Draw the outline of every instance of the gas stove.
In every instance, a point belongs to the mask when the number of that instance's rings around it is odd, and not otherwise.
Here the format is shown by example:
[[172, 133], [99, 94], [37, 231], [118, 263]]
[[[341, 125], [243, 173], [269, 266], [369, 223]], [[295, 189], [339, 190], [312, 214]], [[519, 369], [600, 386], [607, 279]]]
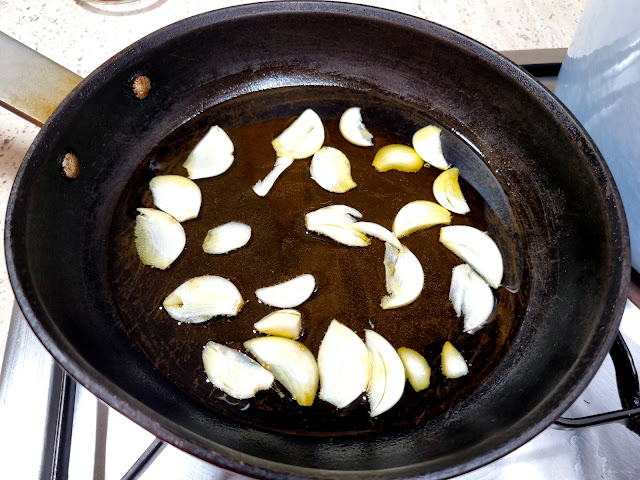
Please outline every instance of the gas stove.
[[[155, 439], [152, 435], [100, 401], [85, 389], [68, 378], [36, 338], [19, 310], [14, 308], [2, 374], [0, 378], [0, 421], [4, 434], [0, 438], [0, 474], [6, 479], [121, 479], [188, 480], [211, 479], [237, 480], [248, 478], [216, 467]], [[497, 461], [458, 478], [466, 480], [518, 479], [522, 480], [547, 479], [581, 480], [588, 479], [637, 480], [640, 476], [640, 436], [623, 423], [608, 423], [584, 428], [568, 428], [555, 424], [523, 446]], [[620, 410], [621, 404], [616, 391], [616, 373], [608, 357], [585, 391], [565, 413], [562, 418], [573, 418]], [[634, 360], [640, 363], [640, 310], [628, 301], [620, 329]]]
[[[137, 479], [215, 479], [238, 480], [246, 477], [218, 468], [164, 443], [102, 402], [67, 376], [36, 338], [18, 308], [14, 307], [0, 382], [0, 423], [4, 434], [0, 436], [0, 477], [11, 479]], [[640, 396], [637, 376], [632, 361], [640, 362], [640, 310], [628, 301], [619, 331], [624, 340], [619, 340], [588, 387], [558, 422], [521, 447], [495, 462], [457, 478], [466, 480], [517, 479], [523, 480], [546, 479], [582, 480], [589, 479], [636, 480], [640, 477]], [[513, 60], [523, 65], [551, 90], [565, 51], [504, 52]]]

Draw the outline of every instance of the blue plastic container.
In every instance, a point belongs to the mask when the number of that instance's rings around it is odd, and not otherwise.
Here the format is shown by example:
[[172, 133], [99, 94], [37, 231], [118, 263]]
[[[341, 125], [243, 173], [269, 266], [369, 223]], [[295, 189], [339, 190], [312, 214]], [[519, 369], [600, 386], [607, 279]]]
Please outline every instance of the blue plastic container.
[[584, 13], [558, 78], [555, 93], [576, 116], [595, 141], [611, 170], [623, 200], [631, 237], [632, 266], [640, 272], [640, 0], [587, 0]]

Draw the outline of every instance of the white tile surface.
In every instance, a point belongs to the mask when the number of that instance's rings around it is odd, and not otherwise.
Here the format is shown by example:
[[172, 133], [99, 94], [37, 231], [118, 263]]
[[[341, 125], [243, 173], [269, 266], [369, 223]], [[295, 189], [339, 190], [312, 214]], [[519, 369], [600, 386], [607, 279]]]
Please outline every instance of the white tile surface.
[[[213, 4], [219, 8], [253, 1], [157, 0], [155, 8], [137, 14], [119, 15], [98, 13], [82, 5], [82, 0], [0, 0], [0, 30], [8, 34], [80, 75], [86, 75], [124, 47], [147, 34], [175, 21], [211, 9]], [[400, 11], [436, 22], [463, 33], [498, 50], [568, 47], [586, 0], [363, 0], [348, 2], [372, 5]], [[0, 109], [0, 213], [5, 211], [12, 182], [21, 160], [38, 131], [36, 127], [10, 113]], [[0, 252], [0, 363], [3, 356], [13, 298], [5, 267], [3, 248]], [[0, 217], [0, 225], [4, 231], [4, 212]]]

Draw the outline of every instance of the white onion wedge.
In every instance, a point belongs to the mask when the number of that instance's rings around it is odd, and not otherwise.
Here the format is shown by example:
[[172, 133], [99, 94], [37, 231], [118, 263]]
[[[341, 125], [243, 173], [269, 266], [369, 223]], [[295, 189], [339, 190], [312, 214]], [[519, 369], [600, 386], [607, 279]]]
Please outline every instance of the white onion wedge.
[[258, 299], [263, 303], [278, 308], [293, 308], [303, 303], [310, 297], [314, 290], [316, 285], [314, 277], [309, 274], [304, 274], [285, 282], [275, 285], [258, 289], [255, 293]]
[[334, 193], [344, 193], [356, 187], [357, 186], [351, 175], [351, 166], [349, 161], [345, 154], [336, 148], [324, 146], [314, 154], [310, 166], [310, 171], [311, 177], [319, 186], [328, 191]]
[[448, 341], [443, 346], [441, 354], [441, 366], [443, 374], [446, 378], [458, 378], [467, 374], [468, 372], [468, 367], [465, 360], [459, 351]]
[[339, 243], [349, 246], [366, 246], [370, 244], [369, 238], [354, 226], [357, 218], [361, 218], [362, 214], [357, 210], [345, 205], [331, 205], [305, 214], [305, 223], [307, 230], [327, 236]]
[[189, 176], [192, 180], [217, 176], [225, 172], [232, 164], [234, 160], [234, 146], [231, 140], [223, 129], [218, 126], [213, 126], [209, 131], [199, 142], [186, 159], [184, 166], [187, 170]]
[[241, 222], [228, 222], [228, 223], [218, 226], [208, 231], [203, 244], [203, 251], [210, 254], [224, 254], [236, 249], [243, 247], [247, 244], [251, 237], [251, 227]]
[[404, 391], [406, 378], [403, 364], [398, 354], [391, 344], [379, 334], [371, 330], [365, 330], [365, 343], [370, 355], [372, 367], [372, 373], [370, 381], [367, 387], [367, 393], [370, 406], [370, 416], [375, 417], [389, 410], [399, 401]]
[[413, 148], [405, 145], [396, 144], [392, 144], [380, 148], [374, 157], [372, 165], [378, 172], [385, 172], [391, 170], [396, 170], [404, 172], [417, 172], [423, 167], [424, 163], [423, 159], [419, 156]]
[[284, 309], [270, 313], [254, 324], [254, 329], [260, 333], [294, 339], [299, 337], [302, 330], [301, 315], [299, 311], [291, 309]]
[[312, 353], [302, 344], [291, 339], [273, 336], [254, 338], [243, 343], [245, 347], [292, 395], [300, 406], [311, 406], [315, 398], [319, 380], [318, 365]]
[[320, 387], [319, 398], [339, 408], [343, 408], [349, 405], [364, 392], [371, 378], [371, 363], [367, 347], [357, 334], [347, 327], [334, 319], [329, 326], [320, 346], [318, 356], [318, 363], [320, 378]]
[[163, 270], [169, 267], [182, 252], [186, 244], [186, 237], [185, 232], [181, 224], [168, 214], [158, 210], [146, 208], [138, 208], [134, 232], [137, 252], [143, 264]]
[[488, 234], [473, 227], [461, 225], [442, 227], [440, 233], [440, 242], [472, 267], [493, 288], [499, 288], [503, 274], [503, 262], [501, 253], [495, 242], [490, 238]]
[[421, 229], [425, 229], [437, 224], [451, 224], [451, 214], [447, 209], [433, 202], [422, 200], [418, 200], [409, 203], [402, 207], [396, 216], [393, 223], [392, 230], [396, 237], [401, 238]]
[[432, 124], [417, 131], [412, 138], [412, 143], [413, 147], [419, 156], [427, 163], [437, 168], [444, 170], [450, 167], [443, 155], [442, 147], [440, 137], [441, 129]]
[[351, 143], [358, 146], [373, 146], [373, 136], [365, 127], [362, 120], [361, 111], [359, 107], [350, 107], [341, 116], [339, 124], [339, 129], [344, 138]]
[[354, 224], [355, 228], [364, 234], [369, 235], [383, 241], [389, 243], [397, 249], [400, 250], [402, 246], [397, 237], [390, 231], [384, 227], [376, 223], [370, 222], [365, 222], [361, 221]]
[[484, 326], [491, 315], [494, 308], [495, 300], [490, 287], [468, 264], [462, 264], [453, 268], [449, 298], [452, 302], [455, 310], [458, 317], [464, 315], [464, 332], [472, 334]]
[[210, 341], [203, 348], [202, 357], [206, 376], [213, 385], [232, 397], [238, 399], [245, 399], [252, 398], [258, 391], [270, 388], [274, 380], [274, 376], [268, 371], [246, 355], [229, 347]]
[[400, 347], [397, 351], [400, 358], [404, 366], [406, 376], [413, 389], [417, 392], [424, 390], [430, 385], [431, 368], [425, 358], [419, 353], [412, 349], [404, 347]]
[[262, 197], [266, 196], [282, 173], [293, 163], [294, 159], [290, 157], [278, 157], [272, 170], [268, 173], [264, 179], [257, 182], [252, 188], [257, 195]]
[[410, 250], [404, 246], [399, 250], [387, 243], [386, 242], [384, 262], [386, 279], [386, 287], [389, 294], [381, 299], [381, 306], [383, 310], [393, 309], [405, 306], [413, 302], [420, 294], [424, 285], [424, 273], [420, 262]]
[[320, 149], [324, 143], [325, 133], [320, 117], [311, 109], [307, 109], [288, 127], [277, 137], [272, 141], [272, 145], [278, 157], [290, 157], [294, 159], [301, 159], [310, 157]]
[[175, 175], [161, 175], [153, 178], [150, 182], [150, 190], [152, 194], [154, 203], [156, 207], [174, 217], [177, 221], [182, 222], [191, 219], [196, 218], [200, 210], [202, 197], [200, 189], [196, 183], [186, 177]]
[[210, 275], [193, 278], [185, 282], [168, 295], [163, 302], [164, 308], [171, 317], [180, 322], [191, 323], [200, 323], [206, 321], [215, 316], [235, 316], [243, 306], [244, 301], [240, 293], [234, 284], [226, 278]]
[[459, 184], [459, 172], [457, 168], [453, 167], [441, 173], [435, 180], [433, 184], [433, 192], [436, 199], [440, 205], [452, 212], [464, 215], [470, 211], [470, 209], [464, 197]]

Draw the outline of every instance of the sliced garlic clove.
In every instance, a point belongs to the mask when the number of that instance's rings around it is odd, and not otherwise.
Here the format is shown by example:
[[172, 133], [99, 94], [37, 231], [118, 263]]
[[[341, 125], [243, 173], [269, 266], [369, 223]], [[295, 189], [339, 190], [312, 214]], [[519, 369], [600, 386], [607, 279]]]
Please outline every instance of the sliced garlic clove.
[[301, 315], [297, 310], [289, 309], [285, 309], [270, 313], [254, 324], [255, 330], [261, 333], [294, 339], [298, 338], [302, 332]]
[[171, 317], [180, 322], [191, 323], [200, 323], [206, 321], [215, 316], [235, 316], [243, 306], [244, 301], [240, 293], [234, 284], [226, 278], [210, 275], [193, 278], [185, 282], [168, 295], [163, 302], [164, 308]]
[[459, 183], [459, 173], [458, 169], [454, 167], [444, 171], [436, 178], [433, 184], [433, 192], [436, 199], [442, 206], [452, 212], [464, 215], [470, 211], [467, 203], [462, 193]]
[[257, 195], [263, 197], [269, 192], [278, 178], [294, 161], [292, 157], [278, 157], [273, 168], [264, 179], [257, 182], [252, 188]]
[[303, 303], [310, 297], [314, 290], [316, 285], [314, 277], [309, 274], [304, 274], [284, 282], [273, 286], [260, 288], [255, 293], [258, 299], [263, 303], [278, 308], [293, 308]]
[[424, 285], [424, 273], [420, 262], [410, 250], [404, 246], [399, 250], [387, 243], [386, 242], [384, 262], [386, 279], [386, 287], [389, 294], [381, 299], [381, 307], [385, 310], [398, 308], [412, 303], [420, 294]]
[[373, 135], [367, 130], [363, 123], [361, 115], [361, 111], [359, 107], [350, 107], [342, 115], [340, 119], [339, 126], [340, 131], [344, 138], [351, 143], [360, 146], [372, 146]]
[[371, 243], [369, 239], [352, 225], [327, 225], [315, 226], [312, 224], [307, 224], [307, 230], [318, 233], [328, 237], [344, 245], [354, 247], [360, 247], [367, 246]]
[[321, 216], [325, 218], [332, 217], [330, 218], [340, 219], [340, 223], [354, 223], [358, 218], [362, 218], [362, 213], [353, 207], [337, 204], [339, 205], [330, 205], [326, 207], [323, 207], [306, 215], [309, 216]]
[[290, 157], [294, 159], [301, 159], [310, 157], [320, 149], [324, 143], [325, 133], [320, 117], [311, 109], [307, 109], [288, 127], [277, 137], [272, 141], [272, 145], [278, 157]]
[[336, 148], [324, 146], [314, 154], [310, 166], [310, 171], [311, 177], [319, 186], [328, 191], [334, 193], [344, 193], [357, 186], [351, 175], [351, 165], [346, 155]]
[[412, 349], [404, 347], [400, 347], [397, 352], [404, 366], [405, 372], [410, 384], [416, 392], [426, 389], [430, 384], [431, 369], [426, 360], [421, 354]]
[[217, 176], [225, 172], [232, 164], [234, 160], [234, 146], [231, 140], [223, 129], [218, 126], [213, 126], [209, 131], [199, 142], [189, 155], [186, 160], [183, 166], [187, 169], [189, 176], [192, 180]]
[[439, 169], [445, 170], [450, 167], [443, 155], [441, 141], [440, 139], [441, 129], [432, 124], [417, 131], [412, 138], [412, 143], [413, 147], [419, 156], [427, 163]]
[[312, 353], [302, 344], [291, 339], [273, 336], [254, 338], [243, 343], [245, 347], [292, 395], [300, 406], [311, 406], [315, 398], [319, 380], [318, 365]]
[[492, 288], [498, 288], [502, 279], [503, 273], [503, 262], [501, 253], [495, 242], [490, 238], [488, 234], [473, 227], [461, 225], [442, 227], [440, 233], [440, 242], [472, 267]]
[[252, 398], [258, 391], [270, 388], [274, 380], [274, 376], [268, 371], [246, 355], [229, 347], [210, 341], [204, 346], [202, 356], [205, 372], [209, 380], [213, 385], [232, 397], [238, 399], [245, 399]]
[[406, 379], [404, 366], [398, 354], [391, 344], [379, 334], [371, 330], [365, 330], [365, 343], [370, 355], [372, 367], [372, 375], [367, 388], [367, 393], [371, 409], [370, 416], [375, 417], [389, 410], [399, 401], [403, 393]]
[[354, 226], [356, 219], [363, 215], [358, 211], [345, 205], [332, 205], [321, 208], [305, 215], [305, 223], [307, 230], [327, 236], [339, 243], [349, 246], [366, 246], [370, 244], [369, 238]]
[[402, 207], [396, 216], [393, 223], [392, 230], [396, 237], [401, 238], [421, 229], [425, 229], [437, 224], [451, 224], [451, 214], [447, 209], [433, 202], [421, 200], [417, 200], [409, 203]]
[[363, 222], [361, 221], [354, 224], [354, 227], [364, 234], [369, 235], [385, 242], [389, 243], [397, 249], [400, 250], [402, 246], [397, 237], [391, 232], [387, 229], [380, 225], [372, 222]]
[[175, 175], [161, 175], [153, 178], [150, 182], [150, 190], [152, 194], [154, 203], [156, 207], [174, 217], [177, 221], [182, 222], [191, 219], [196, 218], [200, 210], [202, 197], [200, 189], [196, 183], [186, 177]]
[[186, 244], [186, 237], [185, 232], [181, 224], [168, 214], [158, 210], [146, 208], [139, 208], [134, 230], [136, 249], [142, 263], [163, 270], [170, 266], [182, 252]]
[[451, 284], [449, 297], [453, 304], [455, 310], [458, 317], [464, 314], [464, 331], [471, 334], [485, 325], [494, 309], [495, 299], [488, 284], [467, 263], [453, 267]]
[[423, 159], [419, 156], [413, 148], [405, 145], [395, 144], [390, 144], [379, 149], [375, 156], [372, 164], [375, 169], [380, 172], [385, 172], [391, 170], [398, 170], [404, 172], [417, 172], [423, 167], [424, 163]]
[[459, 351], [448, 341], [444, 345], [441, 354], [441, 367], [444, 376], [451, 379], [458, 378], [467, 374], [468, 372], [468, 367], [465, 360]]
[[339, 408], [343, 408], [349, 405], [364, 392], [370, 380], [372, 368], [368, 350], [363, 341], [349, 328], [334, 319], [329, 326], [320, 346], [318, 356], [318, 363], [320, 378], [320, 387], [319, 398]]
[[236, 249], [240, 248], [247, 244], [251, 237], [251, 227], [241, 222], [229, 222], [209, 230], [203, 243], [203, 251], [210, 254], [224, 254]]

